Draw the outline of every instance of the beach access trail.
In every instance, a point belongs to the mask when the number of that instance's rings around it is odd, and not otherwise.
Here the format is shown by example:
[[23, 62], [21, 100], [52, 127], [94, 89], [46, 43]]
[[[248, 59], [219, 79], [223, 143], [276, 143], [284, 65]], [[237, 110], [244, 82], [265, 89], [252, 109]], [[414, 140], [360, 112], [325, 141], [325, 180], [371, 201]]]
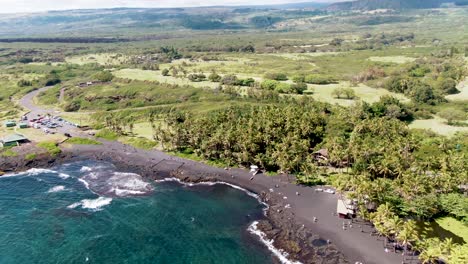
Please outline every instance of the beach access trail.
[[[415, 260], [410, 261], [410, 256], [403, 257], [401, 253], [385, 252], [384, 247], [384, 238], [370, 235], [374, 231], [368, 223], [357, 222], [352, 223], [352, 227], [348, 225], [348, 219], [341, 219], [335, 214], [339, 195], [322, 192], [315, 190], [322, 187], [309, 187], [297, 185], [293, 182], [293, 176], [284, 175], [270, 176], [263, 174], [257, 174], [252, 179], [252, 174], [248, 170], [235, 168], [228, 169], [216, 168], [203, 163], [172, 156], [161, 151], [137, 149], [119, 142], [98, 139], [104, 145], [75, 145], [65, 150], [77, 156], [90, 157], [94, 156], [105, 157], [118, 166], [124, 163], [129, 170], [133, 167], [148, 168], [157, 171], [179, 171], [180, 173], [202, 175], [211, 180], [220, 181], [236, 185], [258, 194], [267, 193], [276, 198], [275, 201], [282, 201], [269, 206], [291, 211], [293, 218], [289, 219], [310, 230], [315, 234], [335, 245], [350, 263], [362, 262], [364, 264], [392, 264], [407, 263], [419, 263]], [[33, 116], [46, 113], [52, 110], [43, 108], [34, 103], [34, 98], [37, 94], [51, 88], [47, 87], [32, 92], [23, 97], [19, 102], [22, 106], [30, 111], [28, 115]], [[91, 137], [75, 127], [67, 127], [67, 132], [75, 136]], [[172, 177], [168, 173], [158, 177]], [[344, 222], [347, 228], [342, 228]]]

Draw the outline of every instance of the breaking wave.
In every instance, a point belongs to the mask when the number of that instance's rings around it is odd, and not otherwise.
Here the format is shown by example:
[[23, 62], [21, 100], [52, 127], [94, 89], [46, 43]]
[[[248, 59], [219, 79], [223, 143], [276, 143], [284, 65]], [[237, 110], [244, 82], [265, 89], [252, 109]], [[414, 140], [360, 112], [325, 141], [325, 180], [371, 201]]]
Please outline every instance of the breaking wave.
[[112, 202], [112, 198], [104, 197], [100, 197], [96, 199], [84, 199], [79, 202], [71, 204], [72, 205], [67, 206], [67, 208], [72, 209], [76, 208], [80, 206], [84, 209], [89, 209], [93, 211], [98, 211], [102, 210], [103, 207], [108, 205]]
[[279, 259], [281, 263], [286, 264], [302, 264], [301, 262], [297, 261], [293, 261], [288, 259], [288, 254], [282, 250], [278, 249], [273, 245], [274, 241], [275, 240], [269, 240], [266, 235], [265, 233], [258, 229], [258, 221], [254, 221], [247, 229], [250, 233], [255, 235], [259, 237], [260, 241]]
[[78, 180], [83, 183], [87, 189], [97, 194], [105, 196], [116, 196], [120, 197], [140, 195], [145, 195], [151, 193], [154, 189], [151, 183], [145, 182], [140, 175], [133, 173], [116, 172], [111, 169], [102, 166], [93, 168], [87, 167], [83, 170], [84, 166], [80, 171], [87, 173]]
[[51, 188], [46, 192], [48, 193], [54, 193], [61, 192], [66, 190], [65, 187], [66, 186], [58, 185], [60, 186], [55, 186]]

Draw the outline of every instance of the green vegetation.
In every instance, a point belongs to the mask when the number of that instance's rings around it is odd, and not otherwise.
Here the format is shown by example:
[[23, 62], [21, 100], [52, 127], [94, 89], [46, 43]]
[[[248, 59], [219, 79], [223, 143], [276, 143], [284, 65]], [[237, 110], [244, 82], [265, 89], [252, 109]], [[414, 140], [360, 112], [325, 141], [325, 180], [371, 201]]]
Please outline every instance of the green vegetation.
[[56, 156], [61, 153], [61, 150], [55, 142], [51, 142], [45, 141], [37, 144], [38, 147], [41, 148], [45, 149], [51, 156]]
[[[26, 92], [48, 85], [55, 87], [38, 95], [37, 102], [65, 112], [61, 116], [76, 123], [89, 125], [97, 131], [97, 138], [116, 140], [143, 149], [161, 148], [175, 155], [222, 167], [257, 165], [267, 171], [291, 172], [297, 175], [297, 182], [304, 185], [331, 184], [347, 198], [356, 201], [360, 217], [373, 222], [380, 234], [411, 250], [419, 251], [421, 260], [430, 263], [440, 259], [450, 263], [466, 263], [466, 236], [467, 210], [463, 187], [468, 183], [466, 159], [468, 154], [467, 95], [467, 32], [456, 30], [468, 24], [468, 8], [452, 6], [448, 8], [416, 10], [379, 10], [335, 13], [331, 10], [238, 9], [226, 7], [222, 10], [208, 8], [201, 14], [196, 9], [172, 10], [120, 9], [109, 12], [90, 10], [83, 16], [67, 11], [29, 16], [25, 31], [17, 31], [25, 17], [1, 16], [0, 32], [31, 34], [31, 38], [12, 43], [0, 42], [0, 120], [15, 119], [24, 112], [16, 103]], [[50, 153], [56, 156], [60, 150], [52, 141], [57, 139], [38, 130], [26, 130], [28, 137]], [[376, 3], [390, 9], [389, 1], [358, 1], [365, 7]], [[74, 144], [97, 144], [91, 140], [72, 137], [68, 142]], [[329, 152], [326, 160], [319, 160], [314, 153], [322, 148]], [[56, 36], [36, 37], [44, 26]], [[90, 24], [96, 24], [93, 32], [86, 32], [86, 37], [78, 38]], [[74, 17], [60, 24], [56, 22], [67, 16]], [[114, 26], [122, 20], [126, 21], [125, 27]], [[426, 1], [430, 6], [438, 1]], [[2, 129], [2, 135], [12, 131]], [[415, 4], [414, 0], [403, 4]], [[351, 9], [367, 9], [360, 6]]]
[[10, 148], [5, 148], [7, 149], [2, 149], [0, 153], [0, 156], [7, 157], [14, 157], [18, 156], [18, 153], [13, 150]]
[[108, 129], [103, 129], [99, 131], [96, 133], [96, 137], [101, 138], [108, 140], [117, 140], [118, 136], [118, 134], [117, 133], [112, 131]]
[[37, 158], [37, 154], [33, 153], [30, 153], [25, 155], [25, 159], [29, 161], [32, 160], [36, 159]]
[[74, 138], [69, 138], [66, 142], [70, 144], [87, 145], [99, 145], [103, 144], [101, 142], [86, 138], [72, 137]]

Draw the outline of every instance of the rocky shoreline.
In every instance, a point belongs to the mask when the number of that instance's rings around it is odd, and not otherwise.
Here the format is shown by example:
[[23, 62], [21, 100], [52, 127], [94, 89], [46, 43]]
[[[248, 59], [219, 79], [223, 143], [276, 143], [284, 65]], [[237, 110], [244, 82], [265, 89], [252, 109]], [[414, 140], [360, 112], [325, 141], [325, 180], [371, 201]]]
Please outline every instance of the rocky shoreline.
[[[33, 168], [48, 168], [69, 162], [88, 159], [113, 163], [120, 171], [137, 173], [150, 180], [159, 180], [174, 177], [183, 182], [193, 184], [207, 182], [227, 182], [258, 194], [260, 200], [268, 205], [265, 214], [265, 218], [258, 221], [257, 228], [266, 235], [266, 239], [273, 241], [273, 246], [281, 251], [293, 263], [348, 263], [345, 258], [335, 245], [329, 243], [318, 235], [296, 222], [294, 213], [290, 210], [284, 210], [288, 207], [283, 198], [275, 193], [259, 192], [237, 181], [230, 171], [217, 169], [217, 172], [209, 171], [204, 171], [190, 163], [182, 167], [170, 166], [165, 168], [146, 162], [135, 162], [134, 158], [124, 158], [121, 153], [113, 153], [87, 149], [72, 148], [55, 157], [42, 153], [32, 160], [25, 160], [22, 156], [4, 158], [0, 163], [0, 174], [20, 172]], [[175, 158], [175, 163], [180, 162]]]

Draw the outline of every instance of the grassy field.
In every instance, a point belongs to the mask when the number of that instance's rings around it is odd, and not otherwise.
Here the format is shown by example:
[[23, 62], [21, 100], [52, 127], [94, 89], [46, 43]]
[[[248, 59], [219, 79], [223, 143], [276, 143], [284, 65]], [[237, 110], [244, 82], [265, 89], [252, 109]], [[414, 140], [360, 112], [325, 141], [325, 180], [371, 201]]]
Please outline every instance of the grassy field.
[[410, 128], [419, 129], [424, 129], [431, 130], [439, 134], [447, 136], [453, 136], [455, 133], [460, 132], [468, 132], [468, 127], [460, 127], [450, 126], [446, 124], [446, 120], [436, 116], [434, 118], [426, 120], [416, 120], [412, 122], [409, 126]]
[[377, 56], [373, 56], [368, 59], [368, 60], [376, 62], [391, 63], [404, 64], [402, 63], [412, 62], [416, 60], [416, 58], [414, 58], [403, 56], [383, 56], [379, 57]]
[[125, 62], [128, 57], [121, 54], [111, 53], [102, 53], [98, 54], [89, 54], [77, 56], [68, 57], [64, 60], [68, 63], [82, 65], [86, 64], [95, 63], [102, 65], [119, 65]]
[[165, 83], [179, 85], [190, 85], [196, 87], [207, 87], [214, 88], [220, 85], [209, 81], [197, 82], [192, 82], [187, 79], [182, 77], [178, 78], [170, 76], [163, 76], [160, 71], [155, 71], [135, 69], [123, 69], [113, 72], [116, 77], [121, 78], [134, 80], [147, 81], [157, 81], [161, 83]]
[[452, 217], [442, 217], [444, 218], [440, 218], [436, 219], [436, 222], [443, 228], [453, 233], [462, 238], [466, 242], [464, 243], [468, 243], [468, 226], [467, 226], [461, 222]]
[[375, 102], [379, 100], [381, 96], [386, 95], [390, 95], [395, 97], [399, 99], [403, 102], [407, 102], [410, 100], [404, 96], [405, 95], [393, 93], [381, 88], [374, 88], [361, 84], [355, 87], [351, 86], [348, 82], [341, 82], [337, 84], [323, 85], [308, 85], [309, 89], [314, 92], [312, 96], [317, 100], [330, 103], [335, 104], [346, 106], [352, 105], [355, 101], [355, 100], [339, 99], [335, 98], [332, 94], [335, 89], [340, 88], [347, 87], [351, 87], [355, 92], [357, 97], [356, 100], [361, 100], [366, 102], [371, 103]]

